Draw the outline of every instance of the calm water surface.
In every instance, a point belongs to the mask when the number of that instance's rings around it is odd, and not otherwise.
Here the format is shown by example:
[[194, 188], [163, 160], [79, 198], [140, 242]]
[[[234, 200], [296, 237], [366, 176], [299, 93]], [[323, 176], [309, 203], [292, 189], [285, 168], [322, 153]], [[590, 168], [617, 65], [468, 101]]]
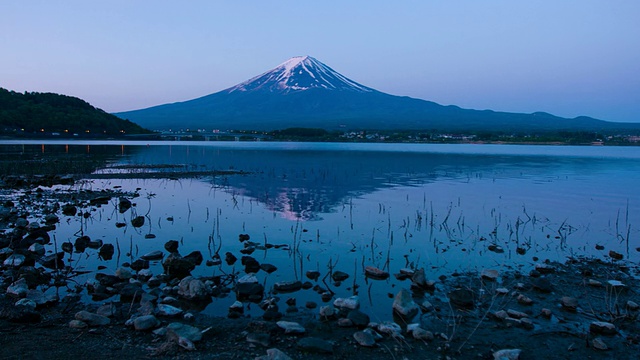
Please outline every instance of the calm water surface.
[[[95, 173], [124, 173], [123, 179], [90, 180], [77, 187], [99, 189], [120, 186], [125, 190], [141, 189], [134, 210], [120, 215], [113, 204], [93, 209], [90, 219], [65, 218], [54, 232], [58, 241], [73, 241], [80, 229], [93, 238], [120, 245], [121, 257], [104, 262], [91, 252], [72, 258], [75, 266], [93, 271], [100, 264], [112, 272], [123, 262], [160, 248], [168, 239], [180, 240], [182, 255], [198, 249], [208, 260], [213, 254], [231, 252], [240, 258], [238, 234], [247, 232], [256, 243], [289, 244], [289, 249], [258, 250], [252, 254], [258, 261], [276, 265], [279, 270], [269, 275], [263, 272], [257, 275], [269, 290], [274, 282], [301, 279], [307, 270], [319, 270], [324, 276], [330, 265], [352, 276], [338, 287], [326, 281], [339, 298], [359, 293], [364, 308], [378, 320], [389, 320], [392, 300], [386, 295], [410, 284], [396, 280], [376, 281], [364, 279], [363, 266], [371, 265], [396, 273], [404, 267], [425, 268], [430, 278], [484, 268], [529, 270], [538, 260], [564, 260], [567, 256], [586, 255], [604, 258], [613, 249], [636, 263], [639, 259], [640, 235], [640, 147], [576, 147], [488, 145], [463, 145], [203, 142], [81, 142], [1, 142], [5, 151], [107, 154], [108, 164]], [[172, 176], [162, 179], [130, 179], [133, 173], [157, 171], [149, 164], [178, 165], [177, 170], [198, 171], [235, 169], [250, 172], [246, 175], [184, 179]], [[243, 270], [239, 263], [234, 267], [224, 264], [219, 267], [198, 266], [193, 275], [213, 275]], [[233, 295], [215, 300], [204, 312], [223, 316], [234, 299]], [[115, 221], [129, 221], [134, 214], [148, 216], [143, 228], [115, 228]], [[309, 300], [321, 303], [318, 293], [304, 290], [294, 294], [300, 306]], [[124, 168], [116, 165], [147, 165], [143, 169]], [[493, 244], [503, 248], [503, 252], [489, 251]], [[157, 273], [163, 271], [158, 263], [151, 267]], [[151, 232], [156, 239], [144, 238]]]

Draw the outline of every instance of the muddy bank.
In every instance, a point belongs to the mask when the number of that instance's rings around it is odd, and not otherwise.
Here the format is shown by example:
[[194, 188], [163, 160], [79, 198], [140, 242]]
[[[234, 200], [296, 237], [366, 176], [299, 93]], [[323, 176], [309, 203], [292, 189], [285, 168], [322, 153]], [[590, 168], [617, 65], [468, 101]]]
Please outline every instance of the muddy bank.
[[[85, 283], [76, 281], [79, 274], [66, 260], [68, 254], [83, 248], [109, 257], [109, 245], [80, 235], [67, 245], [54, 243], [50, 233], [59, 222], [70, 216], [84, 216], [92, 205], [113, 204], [125, 211], [135, 203], [136, 194], [113, 191], [76, 190], [40, 196], [44, 189], [4, 197], [1, 212], [4, 231], [0, 235], [0, 338], [1, 358], [66, 358], [77, 356], [88, 358], [188, 358], [253, 359], [258, 357], [288, 359], [361, 358], [384, 359], [434, 359], [553, 358], [636, 359], [639, 350], [640, 332], [637, 319], [640, 301], [637, 264], [625, 263], [616, 252], [603, 259], [571, 259], [565, 263], [539, 262], [531, 272], [524, 273], [496, 268], [477, 273], [455, 274], [432, 278], [427, 269], [395, 269], [389, 274], [374, 268], [367, 268], [371, 282], [391, 276], [402, 279], [401, 286], [389, 287], [388, 294], [396, 299], [386, 318], [374, 318], [361, 310], [359, 297], [342, 298], [331, 292], [329, 286], [346, 279], [338, 271], [308, 272], [301, 282], [281, 282], [266, 290], [256, 276], [274, 269], [252, 257], [249, 251], [206, 259], [198, 252], [180, 254], [180, 243], [168, 241], [155, 252], [146, 254], [114, 270], [93, 269]], [[242, 265], [238, 273], [207, 277], [191, 277], [191, 270], [208, 262], [213, 266], [222, 262], [236, 261]], [[203, 316], [199, 313], [213, 298], [223, 296], [239, 299], [227, 311], [227, 318]], [[315, 303], [297, 301], [298, 295], [306, 291], [317, 291], [322, 300]], [[162, 261], [163, 271], [155, 274], [149, 271], [147, 261]], [[244, 234], [239, 234], [239, 241], [249, 245], [245, 249], [259, 246]], [[260, 308], [260, 316], [248, 316], [248, 308]]]

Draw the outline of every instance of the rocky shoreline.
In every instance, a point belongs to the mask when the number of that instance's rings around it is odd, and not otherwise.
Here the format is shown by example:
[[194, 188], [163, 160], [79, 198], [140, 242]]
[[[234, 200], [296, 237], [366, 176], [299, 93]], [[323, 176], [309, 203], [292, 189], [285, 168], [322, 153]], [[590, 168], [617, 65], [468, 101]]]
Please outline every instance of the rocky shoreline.
[[[640, 328], [638, 321], [640, 297], [637, 265], [625, 262], [622, 255], [611, 251], [606, 259], [571, 258], [564, 264], [540, 261], [529, 273], [500, 269], [486, 269], [479, 273], [457, 274], [431, 279], [426, 269], [396, 269], [390, 274], [373, 267], [366, 267], [363, 275], [374, 281], [394, 276], [403, 283], [402, 288], [390, 289], [394, 302], [388, 319], [374, 319], [361, 310], [358, 296], [341, 298], [332, 293], [326, 283], [344, 281], [348, 275], [337, 271], [325, 273], [309, 271], [303, 281], [281, 282], [266, 290], [255, 275], [276, 269], [250, 256], [252, 247], [262, 246], [251, 242], [248, 234], [238, 235], [248, 251], [206, 259], [209, 266], [238, 261], [244, 272], [212, 277], [192, 277], [191, 271], [206, 261], [198, 250], [181, 256], [178, 242], [166, 241], [164, 248], [144, 255], [111, 273], [99, 269], [85, 282], [75, 282], [79, 273], [65, 262], [65, 254], [87, 248], [98, 252], [101, 257], [113, 256], [113, 245], [79, 235], [74, 243], [54, 244], [49, 234], [64, 217], [85, 216], [88, 207], [116, 202], [120, 211], [126, 212], [136, 194], [109, 190], [88, 190], [56, 194], [55, 201], [44, 200], [41, 187], [16, 197], [4, 196], [0, 212], [0, 249], [0, 345], [3, 359], [39, 358], [58, 359], [80, 356], [87, 358], [119, 357], [123, 358], [332, 359], [525, 359], [552, 358], [637, 359], [640, 349]], [[218, 296], [234, 296], [238, 300], [230, 307], [226, 318], [204, 316], [199, 312]], [[323, 302], [299, 304], [295, 295], [301, 291], [317, 291]], [[149, 261], [162, 261], [163, 273], [155, 274], [149, 270]], [[249, 307], [260, 307], [261, 315], [252, 317], [244, 312]], [[84, 295], [92, 297], [92, 302], [81, 301]]]

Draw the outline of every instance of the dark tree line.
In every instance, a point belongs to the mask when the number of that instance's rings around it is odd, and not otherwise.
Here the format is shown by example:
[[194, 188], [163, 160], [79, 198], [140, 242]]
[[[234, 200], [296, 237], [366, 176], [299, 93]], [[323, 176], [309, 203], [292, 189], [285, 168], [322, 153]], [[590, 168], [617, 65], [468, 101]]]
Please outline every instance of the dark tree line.
[[0, 133], [18, 135], [59, 133], [64, 134], [93, 134], [97, 136], [115, 136], [127, 134], [142, 134], [151, 132], [128, 120], [124, 120], [103, 111], [78, 98], [59, 94], [31, 92], [20, 93], [0, 88]]

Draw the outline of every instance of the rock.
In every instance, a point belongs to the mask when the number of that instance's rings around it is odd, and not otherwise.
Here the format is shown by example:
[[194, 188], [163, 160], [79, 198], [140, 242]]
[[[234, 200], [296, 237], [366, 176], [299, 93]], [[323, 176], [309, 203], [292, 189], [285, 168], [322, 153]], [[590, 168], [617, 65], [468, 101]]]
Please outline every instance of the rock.
[[307, 271], [306, 273], [306, 277], [311, 280], [318, 280], [319, 276], [320, 276], [320, 272], [316, 271]]
[[609, 257], [610, 257], [615, 260], [620, 260], [624, 259], [624, 255], [613, 250], [610, 250], [609, 253]]
[[137, 271], [148, 269], [149, 269], [149, 262], [148, 260], [138, 259], [132, 262], [130, 266], [132, 270]]
[[376, 342], [374, 337], [371, 333], [367, 332], [359, 331], [355, 333], [354, 332], [353, 336], [357, 343], [361, 346], [367, 347], [371, 347], [375, 346]]
[[148, 253], [140, 257], [142, 260], [153, 261], [161, 260], [164, 256], [164, 253], [161, 251], [157, 250]]
[[193, 342], [199, 342], [202, 338], [202, 332], [198, 328], [188, 325], [180, 323], [175, 322], [167, 325], [168, 334], [172, 332], [180, 337], [187, 339]]
[[592, 287], [601, 287], [603, 286], [601, 282], [596, 280], [590, 279], [588, 281], [588, 285]]
[[355, 326], [362, 329], [367, 327], [370, 321], [370, 317], [366, 314], [362, 312], [359, 310], [351, 310], [347, 315], [347, 317], [353, 324]]
[[247, 342], [251, 343], [252, 344], [258, 344], [264, 346], [269, 346], [270, 342], [270, 338], [269, 334], [265, 333], [249, 333], [246, 338]]
[[544, 308], [542, 309], [541, 310], [540, 315], [548, 319], [551, 318], [552, 314], [552, 311], [550, 309]]
[[527, 318], [528, 316], [527, 314], [522, 312], [510, 309], [507, 310], [507, 315], [510, 317], [517, 319]]
[[[242, 301], [247, 300], [255, 302], [259, 301], [263, 298], [264, 294], [264, 289], [263, 285], [259, 284], [256, 279], [255, 282], [244, 281], [243, 282], [239, 280], [237, 284], [235, 289], [236, 295], [237, 300]], [[253, 275], [252, 278], [255, 278]]]
[[145, 292], [142, 288], [140, 284], [132, 283], [128, 283], [122, 287], [119, 292], [120, 296], [120, 302], [132, 302], [139, 301], [142, 296]]
[[107, 317], [92, 313], [87, 311], [83, 310], [75, 313], [75, 319], [82, 321], [86, 323], [90, 326], [102, 326], [110, 324], [111, 320]]
[[539, 263], [535, 265], [535, 270], [537, 271], [541, 274], [548, 274], [553, 273], [555, 272], [555, 268], [548, 264], [544, 263]]
[[249, 240], [250, 240], [250, 235], [248, 234], [239, 234], [239, 241], [242, 242]]
[[627, 300], [626, 306], [627, 310], [632, 311], [636, 311], [640, 310], [640, 305], [639, 305], [633, 301], [629, 300], [628, 302]]
[[28, 291], [26, 295], [26, 299], [33, 301], [38, 307], [41, 307], [57, 303], [58, 299], [58, 295], [54, 292], [48, 292], [47, 294], [43, 293], [41, 289], [33, 289]]
[[168, 240], [164, 245], [165, 250], [169, 252], [170, 253], [174, 253], [178, 252], [179, 244], [180, 243], [176, 240]]
[[68, 326], [72, 328], [79, 329], [83, 329], [88, 327], [87, 323], [84, 322], [80, 320], [76, 320], [74, 319], [69, 322]]
[[390, 274], [378, 268], [371, 266], [366, 266], [364, 270], [366, 278], [367, 277], [376, 280], [384, 280], [388, 278], [389, 278]]
[[503, 310], [499, 310], [501, 311], [496, 311], [493, 315], [496, 319], [502, 321], [506, 320], [509, 316], [507, 312]]
[[615, 335], [617, 332], [616, 326], [614, 324], [606, 322], [596, 321], [597, 322], [592, 322], [590, 325], [590, 332], [598, 334], [609, 335]]
[[430, 281], [427, 281], [424, 268], [421, 268], [413, 273], [411, 277], [412, 282], [411, 287], [412, 289], [427, 290], [433, 290], [436, 284]]
[[6, 267], [18, 267], [22, 265], [25, 261], [25, 256], [20, 254], [12, 254], [6, 258], [2, 264]]
[[237, 260], [237, 257], [230, 252], [226, 252], [225, 255], [225, 262], [230, 266], [234, 265]]
[[532, 280], [532, 284], [533, 288], [534, 289], [542, 293], [551, 293], [553, 290], [553, 286], [548, 278], [544, 277], [545, 278], [539, 278]]
[[164, 270], [166, 274], [173, 278], [181, 279], [189, 276], [191, 271], [195, 268], [195, 264], [190, 261], [185, 259], [176, 253], [172, 253], [165, 258], [162, 264]]
[[412, 331], [412, 335], [414, 339], [426, 341], [431, 341], [435, 338], [432, 332], [423, 329], [418, 327]]
[[104, 244], [100, 249], [98, 253], [99, 257], [104, 260], [111, 260], [114, 254], [115, 250], [114, 245], [110, 244]]
[[495, 293], [499, 295], [507, 295], [509, 292], [510, 291], [506, 288], [502, 287], [500, 288], [496, 288]]
[[116, 306], [112, 303], [108, 303], [101, 306], [96, 310], [96, 314], [107, 317], [111, 317], [115, 315], [116, 313]]
[[180, 315], [184, 312], [182, 309], [166, 304], [158, 304], [156, 311], [157, 315], [161, 316], [174, 317]]
[[305, 352], [329, 354], [333, 353], [333, 345], [329, 342], [325, 340], [319, 338], [313, 337], [306, 337], [299, 340], [297, 344], [298, 349]]
[[320, 317], [326, 319], [331, 318], [336, 315], [334, 314], [336, 313], [335, 308], [331, 305], [326, 305], [328, 306], [324, 306], [320, 307], [319, 312]]
[[178, 294], [183, 297], [189, 300], [203, 300], [209, 298], [208, 290], [203, 282], [190, 276], [188, 276], [180, 281], [179, 286]]
[[459, 289], [455, 289], [449, 293], [449, 298], [450, 302], [454, 305], [462, 308], [466, 308], [470, 309], [474, 307], [474, 295], [471, 290], [467, 289], [457, 288]]
[[241, 260], [242, 265], [246, 266], [245, 267], [245, 273], [249, 274], [252, 273], [256, 273], [260, 271], [261, 270], [260, 265], [260, 264], [257, 260], [252, 257], [248, 256], [243, 256]]
[[523, 294], [520, 294], [516, 299], [518, 302], [519, 303], [523, 305], [528, 305], [528, 306], [533, 304], [533, 300]]
[[337, 326], [340, 327], [346, 328], [350, 327], [354, 327], [354, 325], [352, 321], [350, 319], [346, 318], [339, 318], [337, 322]]
[[394, 322], [385, 321], [377, 325], [377, 328], [376, 326], [377, 331], [383, 334], [387, 334], [392, 335], [397, 334], [401, 334], [402, 330], [400, 326]]
[[25, 298], [19, 300], [13, 305], [18, 306], [22, 306], [30, 309], [31, 310], [35, 310], [37, 306], [36, 302], [32, 300]]
[[203, 261], [203, 256], [201, 252], [199, 251], [194, 251], [184, 256], [185, 260], [189, 261], [195, 265], [196, 266], [200, 266]]
[[592, 344], [594, 349], [605, 351], [603, 350], [608, 350], [608, 347], [604, 341], [600, 337], [596, 337], [598, 338], [593, 339]]
[[27, 284], [26, 279], [22, 278], [15, 282], [10, 285], [6, 290], [7, 294], [20, 298], [26, 297], [27, 294], [29, 290]]
[[302, 283], [299, 281], [280, 281], [282, 282], [277, 282], [274, 284], [274, 288], [276, 291], [285, 293], [299, 291], [302, 287]]
[[287, 334], [302, 334], [306, 332], [306, 329], [299, 324], [300, 323], [285, 321], [279, 321], [275, 324], [286, 332], [284, 333]]
[[45, 254], [45, 249], [43, 245], [38, 243], [34, 243], [27, 249], [32, 253], [41, 256]]
[[345, 298], [338, 298], [333, 302], [334, 307], [341, 309], [355, 310], [360, 308], [360, 304], [359, 297], [357, 296], [351, 296], [353, 297]]
[[277, 269], [277, 267], [271, 264], [263, 263], [264, 264], [260, 264], [260, 268], [267, 273], [270, 274], [276, 271]]
[[145, 316], [140, 316], [134, 319], [133, 323], [135, 330], [141, 331], [145, 331], [154, 329], [160, 326], [160, 321], [153, 315], [143, 315]]
[[77, 212], [77, 208], [74, 206], [70, 204], [66, 204], [61, 207], [62, 213], [63, 215], [68, 216], [75, 216]]
[[523, 350], [519, 349], [503, 349], [493, 353], [494, 360], [518, 360], [521, 352]]
[[344, 281], [349, 278], [349, 275], [347, 273], [340, 271], [336, 271], [331, 274], [332, 279], [336, 282], [340, 282]]
[[499, 272], [496, 270], [488, 269], [484, 269], [481, 274], [481, 278], [484, 280], [491, 281], [495, 281], [497, 280], [499, 276]]
[[138, 228], [143, 226], [145, 222], [145, 217], [143, 216], [138, 216], [131, 220], [131, 223], [134, 228]]
[[621, 290], [626, 288], [626, 285], [621, 282], [622, 281], [614, 280], [609, 280], [608, 282], [607, 280], [608, 287], [609, 287], [616, 290]]
[[132, 275], [131, 271], [125, 268], [121, 267], [119, 267], [115, 272], [115, 276], [122, 280], [127, 280], [131, 279], [133, 275]]
[[267, 355], [256, 357], [255, 360], [293, 360], [293, 359], [280, 350], [275, 348], [273, 348], [267, 350]]
[[401, 289], [396, 295], [392, 306], [395, 313], [401, 316], [404, 320], [408, 322], [416, 316], [420, 311], [418, 306], [413, 300], [409, 291], [405, 289]]
[[54, 224], [59, 222], [59, 218], [57, 215], [53, 214], [47, 214], [44, 218], [45, 223], [48, 224]]
[[565, 296], [560, 299], [560, 302], [563, 309], [570, 311], [576, 311], [578, 304], [577, 300], [574, 298]]

